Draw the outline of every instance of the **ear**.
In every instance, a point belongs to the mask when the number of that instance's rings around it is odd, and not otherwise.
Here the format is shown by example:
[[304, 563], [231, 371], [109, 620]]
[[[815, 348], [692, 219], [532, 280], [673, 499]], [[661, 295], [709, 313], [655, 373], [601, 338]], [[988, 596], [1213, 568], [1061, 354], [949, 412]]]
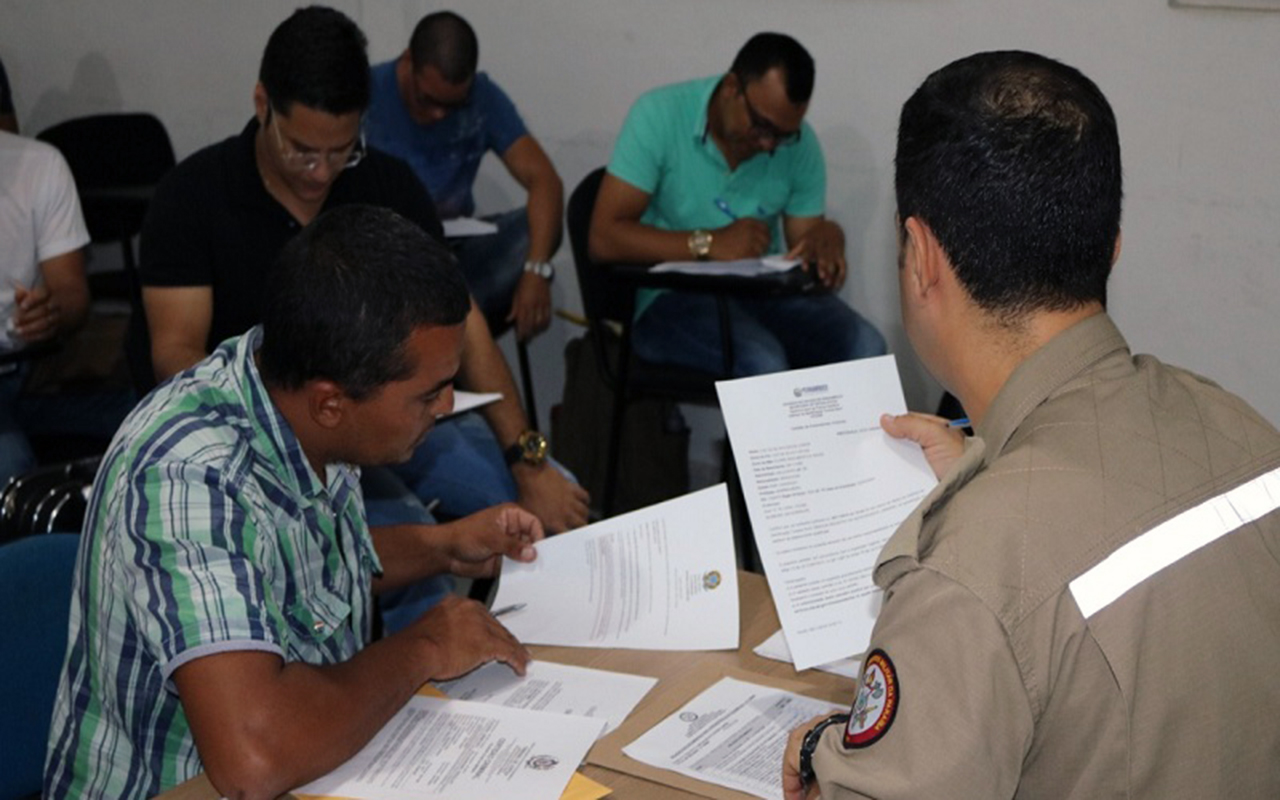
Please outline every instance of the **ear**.
[[260, 126], [265, 125], [269, 107], [269, 102], [267, 93], [263, 84], [259, 81], [255, 85], [253, 93], [253, 99], [256, 116]]
[[941, 271], [944, 265], [945, 254], [929, 226], [919, 218], [913, 216], [908, 218], [902, 223], [903, 237], [902, 248], [903, 252], [901, 268], [908, 271], [903, 283], [904, 287], [916, 297], [922, 299], [927, 298], [930, 293], [937, 290], [942, 276]]
[[352, 400], [336, 383], [328, 380], [312, 380], [306, 386], [308, 412], [313, 422], [321, 428], [328, 430], [336, 429], [340, 425], [347, 414]]

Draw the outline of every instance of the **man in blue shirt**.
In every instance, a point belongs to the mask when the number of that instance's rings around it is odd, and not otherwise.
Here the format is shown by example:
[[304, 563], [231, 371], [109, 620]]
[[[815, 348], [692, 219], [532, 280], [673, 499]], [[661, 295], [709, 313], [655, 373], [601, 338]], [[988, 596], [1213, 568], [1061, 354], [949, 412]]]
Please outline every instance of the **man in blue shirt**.
[[[814, 60], [796, 40], [782, 34], [760, 33], [743, 46], [726, 74], [654, 89], [636, 101], [622, 129], [599, 192], [590, 230], [590, 251], [597, 261], [642, 263], [687, 260], [738, 260], [779, 253], [807, 262], [827, 292], [776, 298], [731, 300], [735, 375], [758, 374], [884, 354], [884, 337], [833, 293], [846, 277], [845, 240], [841, 226], [823, 216], [826, 186], [825, 165], [817, 136], [803, 120], [814, 83]], [[704, 294], [648, 292], [638, 298], [632, 338], [635, 353], [648, 360], [719, 372], [722, 362], [715, 298]]]
[[426, 15], [415, 28], [407, 50], [398, 58], [372, 68], [372, 99], [364, 121], [369, 143], [406, 161], [431, 193], [442, 220], [474, 216], [475, 204], [472, 189], [483, 155], [492, 150], [528, 195], [526, 207], [487, 217], [499, 227], [495, 235], [459, 238], [454, 249], [474, 297], [495, 331], [514, 325], [519, 340], [526, 340], [546, 329], [550, 321], [550, 282], [554, 274], [550, 260], [560, 242], [564, 187], [547, 155], [526, 128], [511, 100], [485, 72], [477, 72], [478, 42], [473, 28], [457, 14], [445, 11]]

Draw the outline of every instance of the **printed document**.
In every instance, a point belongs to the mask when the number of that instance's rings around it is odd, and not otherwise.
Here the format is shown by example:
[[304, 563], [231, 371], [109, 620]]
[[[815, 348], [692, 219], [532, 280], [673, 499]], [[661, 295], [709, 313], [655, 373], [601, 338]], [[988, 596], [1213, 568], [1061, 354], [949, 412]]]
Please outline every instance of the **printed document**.
[[881, 414], [906, 412], [895, 360], [890, 355], [813, 368], [719, 382], [717, 389], [762, 563], [796, 668], [802, 670], [861, 653], [868, 643], [882, 595], [871, 576], [880, 550], [894, 530], [937, 482], [918, 444], [889, 438], [878, 425]]
[[769, 800], [779, 800], [783, 797], [781, 778], [783, 756], [790, 732], [817, 715], [833, 713], [845, 709], [827, 702], [782, 690], [725, 677], [623, 749], [623, 753], [638, 761]]
[[726, 487], [722, 484], [539, 541], [536, 561], [526, 564], [504, 559], [494, 609], [517, 604], [521, 609], [502, 616], [501, 623], [524, 643], [574, 646], [666, 650], [700, 650], [737, 649], [739, 640], [739, 598], [733, 536]]
[[[753, 652], [761, 657], [786, 663], [794, 663], [783, 632], [780, 628], [778, 631], [755, 648]], [[844, 658], [830, 663], [816, 666], [815, 669], [858, 680], [861, 675], [861, 659], [853, 658]]]
[[656, 678], [560, 664], [543, 661], [531, 661], [524, 677], [518, 676], [505, 664], [492, 662], [458, 679], [437, 685], [450, 698], [512, 707], [595, 718], [606, 723], [601, 736], [617, 728], [656, 683]]
[[329, 775], [294, 791], [298, 796], [321, 796], [378, 800], [471, 800], [478, 797], [518, 797], [530, 800], [557, 800], [602, 729], [602, 720], [459, 701], [415, 696], [358, 754]]

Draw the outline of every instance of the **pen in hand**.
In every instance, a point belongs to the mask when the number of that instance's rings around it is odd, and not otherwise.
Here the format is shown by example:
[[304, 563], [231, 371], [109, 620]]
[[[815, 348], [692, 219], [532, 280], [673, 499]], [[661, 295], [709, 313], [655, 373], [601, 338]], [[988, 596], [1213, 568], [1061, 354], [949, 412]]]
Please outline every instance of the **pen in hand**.
[[716, 207], [726, 215], [733, 221], [737, 221], [738, 217], [731, 209], [727, 203], [723, 198], [716, 197], [714, 201]]

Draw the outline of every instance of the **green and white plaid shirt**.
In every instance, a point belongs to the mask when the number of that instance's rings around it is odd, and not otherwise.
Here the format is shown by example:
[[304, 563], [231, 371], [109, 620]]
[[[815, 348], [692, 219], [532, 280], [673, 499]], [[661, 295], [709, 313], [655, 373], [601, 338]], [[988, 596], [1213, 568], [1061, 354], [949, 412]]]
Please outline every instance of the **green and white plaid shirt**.
[[227, 651], [260, 650], [279, 654], [284, 660], [326, 665], [350, 659], [370, 636], [372, 575], [381, 569], [368, 533], [356, 468], [330, 465], [323, 483], [311, 468], [288, 424], [271, 403], [253, 360], [262, 331], [258, 328], [224, 343], [207, 359], [150, 394], [123, 424], [104, 460], [94, 486], [76, 570], [67, 656], [52, 719], [44, 797], [148, 798], [197, 774], [203, 768], [171, 677], [176, 668], [196, 658]]

